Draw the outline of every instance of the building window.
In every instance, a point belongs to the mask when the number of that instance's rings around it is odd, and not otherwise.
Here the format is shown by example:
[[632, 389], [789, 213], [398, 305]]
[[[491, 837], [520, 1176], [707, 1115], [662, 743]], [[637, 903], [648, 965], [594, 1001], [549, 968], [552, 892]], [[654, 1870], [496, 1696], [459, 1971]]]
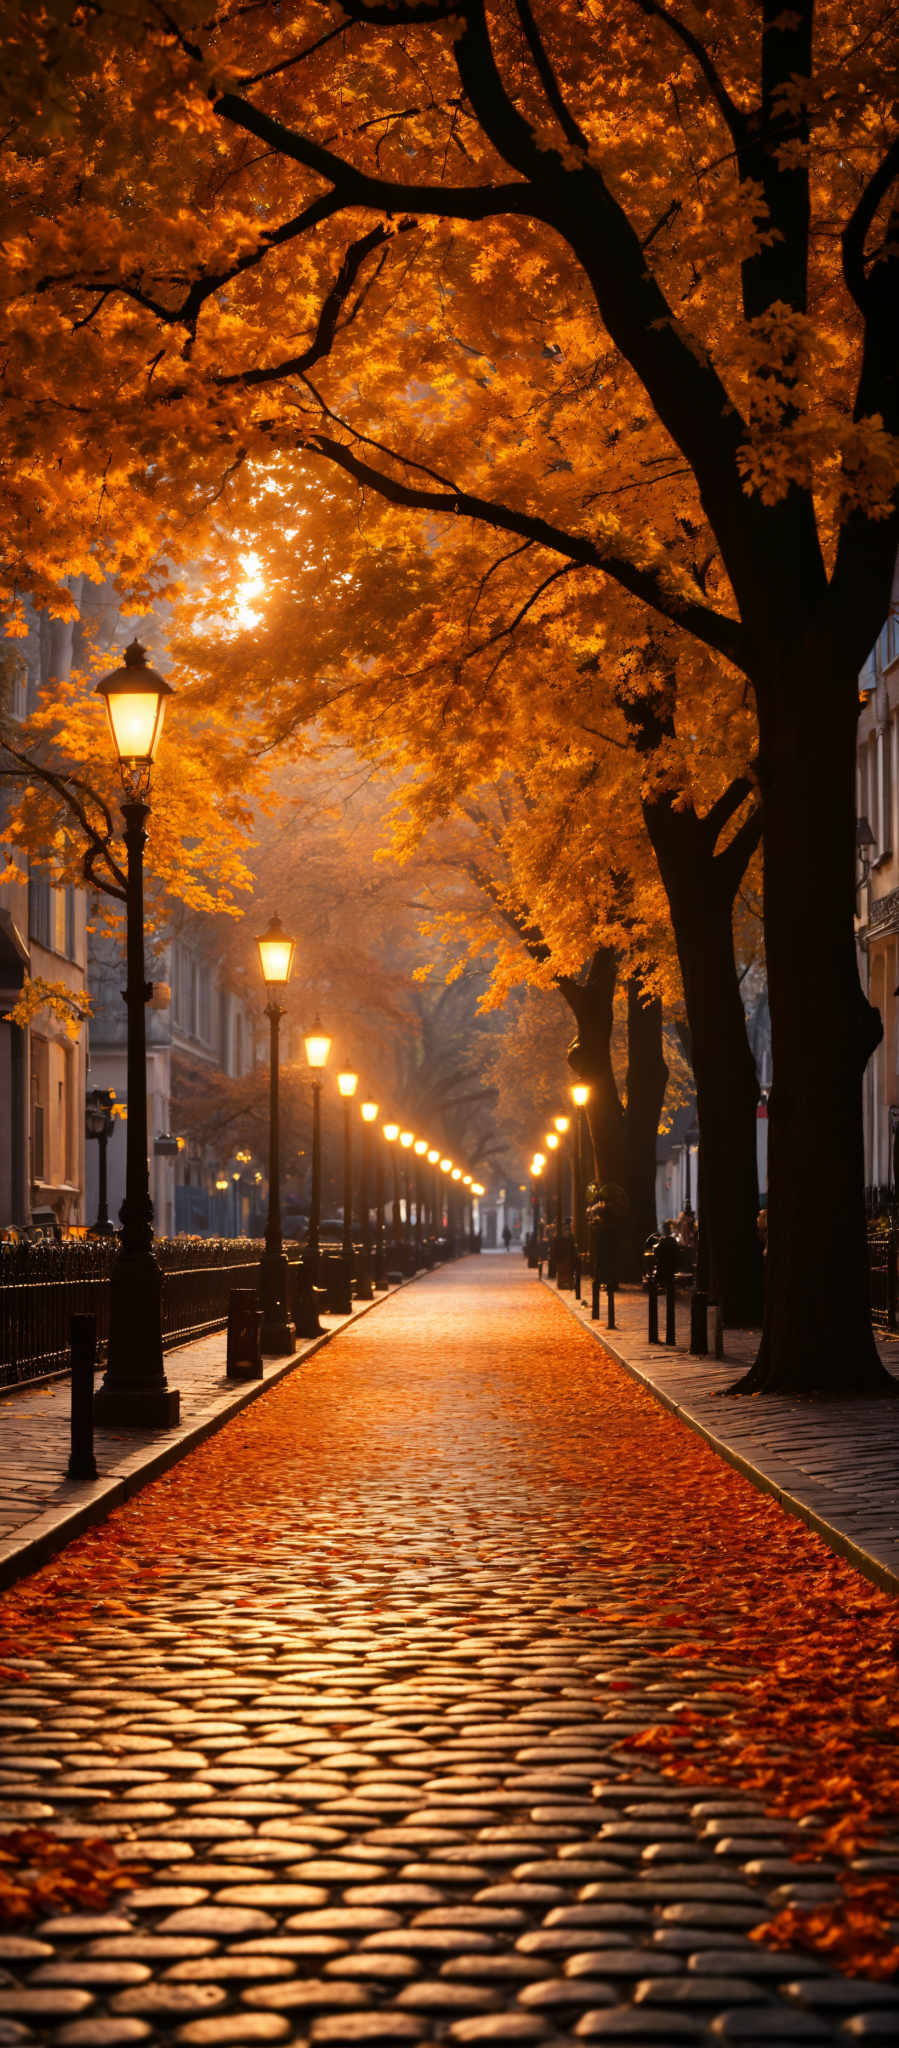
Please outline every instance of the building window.
[[73, 885], [67, 885], [64, 892], [64, 946], [66, 957], [71, 960], [75, 959], [77, 950], [76, 941], [76, 893]]
[[49, 949], [51, 942], [51, 888], [48, 878], [35, 867], [29, 865], [29, 938]]

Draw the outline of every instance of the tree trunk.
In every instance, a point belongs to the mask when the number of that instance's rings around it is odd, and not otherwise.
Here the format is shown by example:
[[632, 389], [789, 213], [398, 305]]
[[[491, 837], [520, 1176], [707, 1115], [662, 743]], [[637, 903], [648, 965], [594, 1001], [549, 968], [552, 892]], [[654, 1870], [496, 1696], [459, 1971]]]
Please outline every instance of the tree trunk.
[[668, 1079], [668, 1068], [663, 1056], [662, 1005], [658, 998], [644, 999], [638, 978], [632, 976], [628, 982], [628, 1053], [626, 1131], [627, 1153], [627, 1179], [625, 1183], [630, 1205], [630, 1232], [639, 1267], [641, 1249], [647, 1237], [656, 1230], [656, 1176], [658, 1127]]
[[586, 1114], [592, 1141], [597, 1184], [612, 1182], [625, 1186], [627, 1171], [626, 1122], [614, 1074], [611, 1050], [614, 996], [619, 960], [613, 948], [601, 947], [594, 952], [586, 979], [581, 983], [568, 976], [558, 977], [558, 985], [577, 1022], [577, 1037], [569, 1051], [568, 1060], [574, 1074], [590, 1086], [591, 1092]]
[[[765, 928], [771, 1015], [774, 1086], [769, 1106], [768, 1267], [763, 1341], [756, 1364], [732, 1391], [844, 1398], [896, 1393], [896, 1384], [881, 1363], [873, 1339], [865, 1223], [861, 1076], [883, 1028], [860, 986], [853, 929], [855, 844], [854, 735], [857, 716], [857, 684], [835, 673], [826, 648], [810, 659], [805, 676], [793, 669], [759, 692], [760, 774], [764, 814]], [[825, 714], [818, 715], [822, 696], [829, 698]]]
[[690, 806], [677, 810], [669, 799], [644, 804], [644, 816], [670, 906], [689, 1028], [702, 1161], [704, 1263], [726, 1327], [760, 1327], [763, 1311], [761, 1247], [756, 1226], [759, 1205], [756, 1143], [757, 1075], [746, 1032], [744, 1011], [734, 955], [732, 923], [734, 895], [757, 839], [757, 821], [750, 819], [720, 855], [715, 856], [716, 817], [699, 818]]

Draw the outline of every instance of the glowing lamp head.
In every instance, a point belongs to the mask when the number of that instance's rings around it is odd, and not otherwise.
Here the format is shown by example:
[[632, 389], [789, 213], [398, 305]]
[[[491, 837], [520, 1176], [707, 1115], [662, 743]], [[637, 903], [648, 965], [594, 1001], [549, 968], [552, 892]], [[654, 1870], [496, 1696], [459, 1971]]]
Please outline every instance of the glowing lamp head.
[[479, 1183], [473, 1183], [473, 1193], [480, 1198], [484, 1196], [486, 1191], [484, 1185]]
[[467, 1187], [472, 1185], [472, 1176], [466, 1173], [463, 1177], [463, 1184]]
[[541, 1168], [545, 1163], [545, 1154], [536, 1150], [533, 1156], [534, 1160]]
[[166, 697], [172, 693], [171, 687], [147, 664], [146, 651], [136, 638], [124, 652], [124, 665], [101, 680], [95, 689], [104, 699], [111, 734], [121, 771], [127, 784], [140, 774], [148, 775], [157, 751], [163, 727]]
[[358, 1083], [358, 1075], [346, 1065], [343, 1070], [338, 1073], [337, 1079], [339, 1092], [346, 1099], [351, 1099], [355, 1094]]
[[370, 1101], [365, 1101], [360, 1104], [362, 1120], [367, 1124], [372, 1124], [377, 1120], [379, 1106], [376, 1102]]
[[268, 989], [285, 988], [292, 972], [296, 942], [285, 933], [278, 917], [274, 916], [266, 930], [256, 941], [263, 979]]
[[417, 1139], [414, 1144], [414, 1152], [418, 1157], [422, 1157], [427, 1152], [427, 1141], [423, 1139]]
[[395, 1143], [399, 1135], [399, 1125], [393, 1122], [383, 1124], [383, 1133], [385, 1140], [389, 1143]]
[[556, 1130], [560, 1135], [564, 1135], [568, 1130], [570, 1125], [570, 1118], [566, 1115], [558, 1115], [554, 1117], [554, 1126]]
[[449, 1173], [452, 1168], [452, 1161], [449, 1157], [440, 1159], [440, 1168], [443, 1173]]
[[320, 1019], [316, 1017], [312, 1031], [304, 1036], [304, 1042], [308, 1066], [315, 1071], [321, 1071], [325, 1066], [331, 1049], [331, 1039], [322, 1029]]
[[530, 1173], [534, 1178], [538, 1178], [542, 1172], [545, 1161], [541, 1155], [535, 1155], [530, 1167]]
[[216, 1180], [215, 1185], [217, 1191], [222, 1192], [227, 1191], [229, 1184], [227, 1177], [223, 1176], [219, 1176]]
[[555, 1132], [546, 1133], [545, 1141], [551, 1152], [557, 1149], [559, 1144], [559, 1135]]
[[429, 1164], [434, 1165], [439, 1161], [439, 1149], [432, 1148], [427, 1151], [427, 1160]]
[[454, 1167], [451, 1171], [451, 1177], [454, 1181], [458, 1181], [462, 1179], [461, 1169]]
[[412, 1145], [414, 1141], [414, 1133], [408, 1130], [401, 1130], [400, 1135], [400, 1143], [403, 1148], [408, 1150]]
[[580, 1083], [573, 1085], [570, 1090], [573, 1101], [578, 1108], [584, 1108], [589, 1100], [591, 1091], [588, 1084]]

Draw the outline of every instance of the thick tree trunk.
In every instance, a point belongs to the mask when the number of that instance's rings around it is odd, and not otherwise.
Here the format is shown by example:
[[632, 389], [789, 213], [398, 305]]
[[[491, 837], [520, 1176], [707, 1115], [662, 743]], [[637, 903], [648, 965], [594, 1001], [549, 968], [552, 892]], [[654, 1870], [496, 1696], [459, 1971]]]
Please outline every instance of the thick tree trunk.
[[576, 1018], [577, 1037], [569, 1051], [569, 1064], [578, 1078], [589, 1084], [591, 1093], [586, 1111], [594, 1155], [597, 1184], [612, 1182], [624, 1187], [627, 1173], [627, 1137], [625, 1115], [619, 1096], [612, 1060], [613, 1007], [619, 960], [613, 948], [601, 947], [594, 953], [586, 979], [582, 983], [566, 976], [558, 979], [558, 985]]
[[[703, 1264], [726, 1326], [758, 1327], [762, 1320], [762, 1257], [757, 1226], [759, 1204], [756, 1143], [757, 1075], [748, 1039], [733, 946], [733, 899], [754, 844], [736, 839], [719, 856], [714, 853], [715, 831], [689, 807], [676, 810], [669, 800], [644, 805], [644, 815], [670, 906], [689, 1026], [702, 1160]], [[749, 820], [745, 839], [755, 841]]]
[[769, 1107], [768, 1263], [764, 1336], [757, 1363], [733, 1391], [844, 1398], [895, 1393], [895, 1383], [880, 1362], [872, 1335], [863, 1189], [862, 1074], [883, 1027], [860, 986], [853, 933], [855, 832], [854, 755], [857, 691], [854, 678], [835, 674], [828, 647], [813, 655], [804, 674], [794, 666], [759, 692], [760, 772], [764, 814], [766, 947], [771, 1014], [774, 1087]]
[[658, 998], [644, 999], [638, 979], [631, 977], [628, 982], [628, 1048], [626, 1130], [627, 1154], [627, 1179], [625, 1183], [630, 1205], [630, 1234], [637, 1257], [646, 1239], [656, 1228], [656, 1185], [657, 1135], [669, 1072], [663, 1054], [662, 1005]]

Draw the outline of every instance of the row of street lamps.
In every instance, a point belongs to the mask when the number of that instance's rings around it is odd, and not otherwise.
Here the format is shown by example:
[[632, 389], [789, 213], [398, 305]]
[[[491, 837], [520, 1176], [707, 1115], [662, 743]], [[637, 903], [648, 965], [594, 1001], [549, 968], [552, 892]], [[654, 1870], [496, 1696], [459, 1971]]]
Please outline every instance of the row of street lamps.
[[[127, 1067], [126, 1178], [118, 1247], [110, 1278], [110, 1325], [105, 1378], [94, 1399], [94, 1419], [104, 1427], [173, 1428], [179, 1421], [180, 1395], [167, 1384], [162, 1353], [161, 1274], [153, 1251], [153, 1214], [149, 1183], [145, 1007], [153, 991], [146, 979], [142, 858], [147, 835], [150, 781], [171, 688], [148, 664], [144, 647], [135, 639], [125, 651], [123, 664], [95, 686], [105, 706], [122, 785], [125, 850]], [[268, 1219], [260, 1275], [263, 1310], [263, 1349], [273, 1356], [294, 1350], [295, 1330], [288, 1313], [288, 1273], [281, 1232], [279, 1121], [279, 1033], [283, 996], [293, 965], [295, 945], [275, 918], [258, 942], [270, 1024], [270, 1114]], [[311, 1286], [317, 1277], [320, 1215], [321, 1077], [332, 1043], [317, 1022], [304, 1041], [313, 1083], [313, 1180], [309, 1234]], [[351, 1180], [352, 1148], [350, 1114], [359, 1078], [347, 1067], [337, 1078], [345, 1107], [343, 1248], [347, 1270], [353, 1257]], [[484, 1194], [483, 1186], [415, 1134], [385, 1123], [384, 1139], [415, 1152], [475, 1196]], [[362, 1293], [371, 1297], [367, 1155], [363, 1146], [362, 1231]], [[377, 1103], [362, 1103], [363, 1126], [368, 1130], [379, 1115]], [[398, 1178], [394, 1172], [394, 1232], [399, 1226]], [[420, 1182], [416, 1210], [416, 1239], [421, 1242]]]
[[[584, 1130], [585, 1114], [591, 1091], [587, 1083], [576, 1083], [569, 1088], [575, 1111], [575, 1128], [573, 1228], [576, 1242], [583, 1250], [586, 1234], [585, 1201], [586, 1183], [584, 1165]], [[563, 1177], [564, 1142], [571, 1127], [571, 1116], [559, 1113], [553, 1119], [553, 1128], [547, 1132], [544, 1141], [548, 1152], [555, 1157], [556, 1169], [555, 1214], [555, 1238], [560, 1239], [564, 1230]], [[540, 1181], [546, 1162], [546, 1152], [536, 1149], [530, 1163], [533, 1237], [536, 1245], [539, 1236], [540, 1218]], [[549, 1222], [549, 1202], [547, 1198], [547, 1222]]]
[[[293, 967], [295, 944], [275, 916], [257, 942], [271, 1028], [270, 1047], [269, 1199], [264, 1252], [260, 1268], [260, 1293], [263, 1311], [261, 1349], [265, 1355], [289, 1355], [294, 1349], [296, 1330], [288, 1311], [288, 1268], [283, 1246], [280, 1193], [279, 1097], [279, 1025], [284, 1012], [283, 998]], [[321, 1111], [322, 1077], [333, 1043], [317, 1017], [311, 1031], [303, 1036], [312, 1085], [312, 1174], [305, 1272], [310, 1292], [310, 1327], [303, 1334], [315, 1333], [314, 1291], [319, 1279], [319, 1238], [321, 1219]], [[393, 1240], [399, 1241], [401, 1217], [397, 1147], [416, 1158], [415, 1236], [416, 1254], [422, 1250], [422, 1170], [426, 1158], [435, 1175], [432, 1214], [436, 1214], [437, 1169], [465, 1191], [466, 1197], [484, 1195], [485, 1187], [424, 1139], [388, 1120], [382, 1124], [382, 1134], [393, 1155]], [[353, 1172], [353, 1134], [352, 1107], [360, 1079], [347, 1063], [336, 1078], [343, 1105], [343, 1307], [351, 1306], [354, 1257], [352, 1184]], [[371, 1135], [379, 1114], [379, 1103], [369, 1099], [359, 1103], [363, 1128], [359, 1198], [361, 1239], [356, 1298], [372, 1299], [370, 1187]], [[383, 1281], [384, 1242], [383, 1160], [377, 1155], [375, 1285]], [[412, 1186], [407, 1173], [403, 1236], [408, 1244]]]

